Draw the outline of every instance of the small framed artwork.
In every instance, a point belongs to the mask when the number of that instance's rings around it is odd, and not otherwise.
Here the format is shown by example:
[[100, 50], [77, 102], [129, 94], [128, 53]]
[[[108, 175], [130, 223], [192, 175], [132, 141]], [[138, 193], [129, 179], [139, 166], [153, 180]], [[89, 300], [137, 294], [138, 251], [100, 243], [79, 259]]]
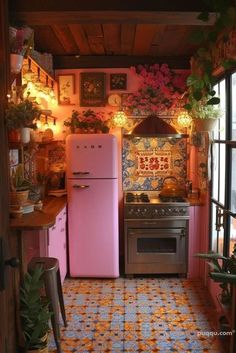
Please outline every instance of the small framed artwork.
[[125, 73], [118, 73], [116, 74], [110, 74], [110, 90], [126, 90], [127, 86], [127, 74]]
[[105, 106], [106, 102], [106, 93], [105, 89], [106, 85], [106, 74], [101, 72], [87, 72], [85, 73], [81, 73], [80, 76], [80, 106]]
[[72, 99], [72, 95], [75, 94], [75, 75], [73, 74], [64, 74], [58, 76], [59, 97], [59, 104], [64, 105], [68, 105], [72, 104], [71, 99]]

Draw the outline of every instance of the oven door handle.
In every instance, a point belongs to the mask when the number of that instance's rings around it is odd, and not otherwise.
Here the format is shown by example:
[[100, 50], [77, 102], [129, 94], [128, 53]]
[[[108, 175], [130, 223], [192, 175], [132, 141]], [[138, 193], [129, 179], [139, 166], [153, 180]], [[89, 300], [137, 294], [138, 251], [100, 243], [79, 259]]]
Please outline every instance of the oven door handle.
[[155, 225], [158, 223], [155, 221], [144, 221], [143, 224], [146, 225]]

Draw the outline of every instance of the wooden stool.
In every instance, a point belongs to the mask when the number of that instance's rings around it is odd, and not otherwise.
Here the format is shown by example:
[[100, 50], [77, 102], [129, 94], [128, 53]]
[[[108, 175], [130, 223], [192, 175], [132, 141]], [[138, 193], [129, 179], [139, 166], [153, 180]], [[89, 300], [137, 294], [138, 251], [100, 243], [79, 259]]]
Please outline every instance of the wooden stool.
[[58, 353], [62, 353], [60, 342], [60, 327], [59, 306], [60, 303], [60, 308], [63, 320], [65, 326], [67, 326], [63, 295], [61, 281], [60, 276], [60, 272], [58, 259], [50, 257], [33, 257], [28, 265], [28, 271], [30, 272], [34, 270], [35, 266], [39, 266], [43, 267], [44, 271], [43, 279], [44, 281], [46, 295], [50, 302], [49, 305], [50, 310], [52, 313], [51, 320], [54, 337]]

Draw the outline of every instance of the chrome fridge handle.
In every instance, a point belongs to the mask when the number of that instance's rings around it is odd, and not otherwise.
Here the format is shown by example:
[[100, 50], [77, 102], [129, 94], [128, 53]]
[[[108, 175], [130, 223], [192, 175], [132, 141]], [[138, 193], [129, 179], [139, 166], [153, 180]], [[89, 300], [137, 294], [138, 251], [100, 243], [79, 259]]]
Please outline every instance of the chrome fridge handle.
[[87, 172], [83, 172], [77, 171], [79, 172], [73, 172], [73, 175], [88, 175], [91, 173]]
[[89, 188], [89, 185], [82, 185], [74, 184], [73, 187], [74, 188], [78, 189], [82, 189]]

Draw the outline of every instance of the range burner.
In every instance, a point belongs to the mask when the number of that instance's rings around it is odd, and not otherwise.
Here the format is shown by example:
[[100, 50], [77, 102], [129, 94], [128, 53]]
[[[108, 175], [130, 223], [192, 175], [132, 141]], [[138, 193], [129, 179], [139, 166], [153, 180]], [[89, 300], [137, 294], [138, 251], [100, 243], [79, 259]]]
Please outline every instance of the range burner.
[[149, 196], [147, 194], [143, 193], [139, 194], [136, 194], [129, 192], [126, 195], [126, 202], [130, 203], [131, 202], [150, 202]]
[[160, 201], [165, 202], [185, 202], [185, 198], [180, 196], [172, 196], [174, 197], [167, 196], [163, 196], [159, 195], [159, 197]]

